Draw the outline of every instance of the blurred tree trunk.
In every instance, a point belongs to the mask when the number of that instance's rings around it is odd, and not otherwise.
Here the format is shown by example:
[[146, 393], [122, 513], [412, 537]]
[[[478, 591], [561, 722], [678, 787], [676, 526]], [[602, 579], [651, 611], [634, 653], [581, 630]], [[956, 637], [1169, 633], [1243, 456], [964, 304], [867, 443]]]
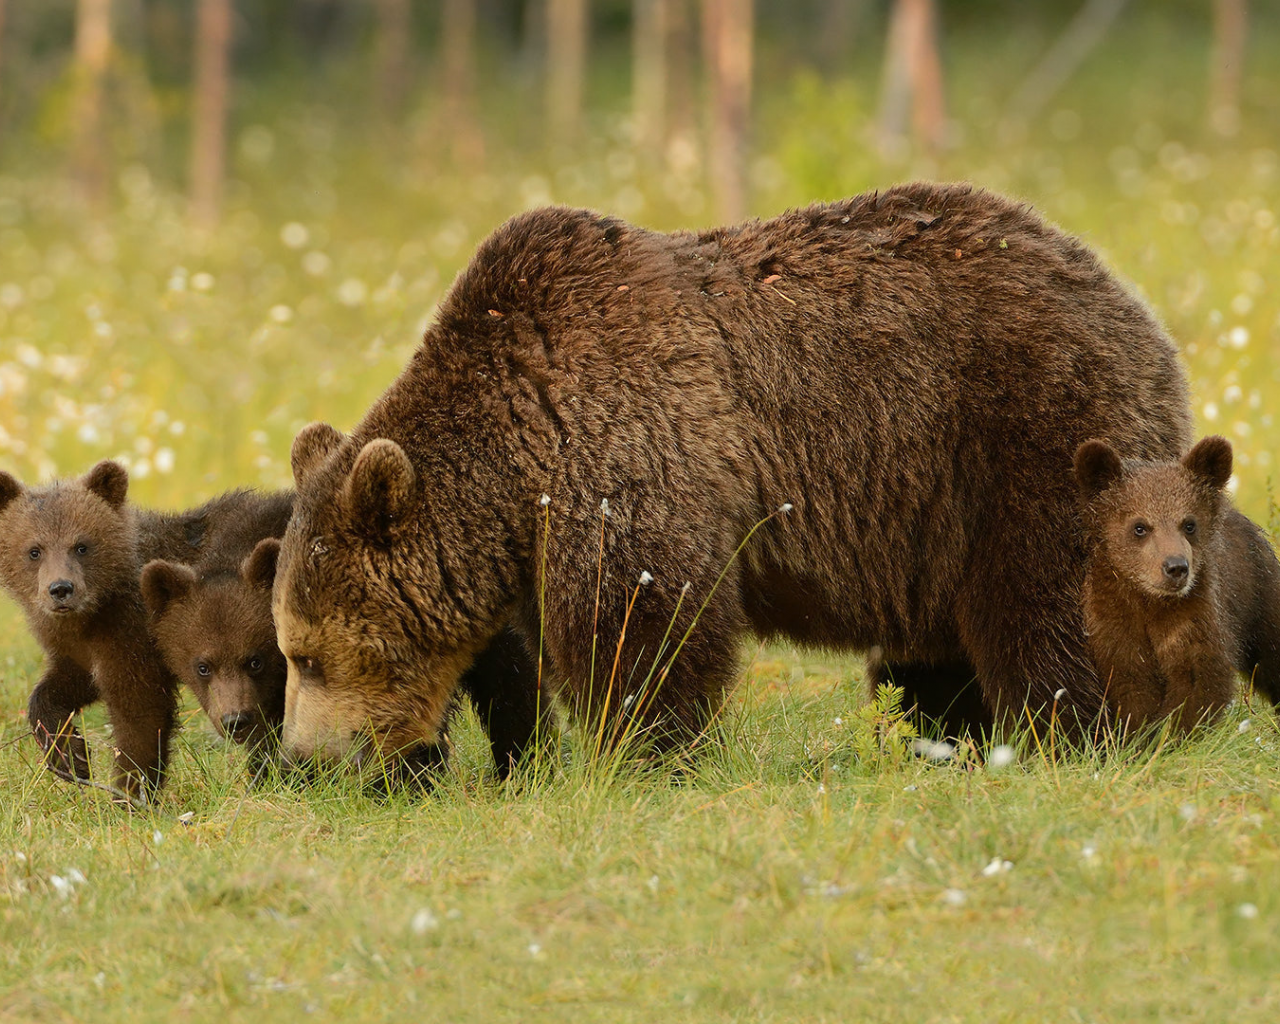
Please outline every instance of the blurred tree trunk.
[[1226, 136], [1233, 135], [1238, 131], [1240, 122], [1239, 106], [1248, 20], [1247, 0], [1213, 0], [1213, 36], [1209, 114], [1210, 125], [1218, 133]]
[[935, 0], [894, 0], [887, 42], [880, 117], [882, 141], [889, 149], [899, 146], [906, 133], [907, 112], [909, 107], [912, 135], [926, 150], [937, 151], [945, 144], [946, 123]]
[[375, 73], [377, 96], [381, 115], [393, 115], [401, 110], [407, 93], [408, 77], [408, 54], [410, 31], [410, 0], [375, 0], [376, 29], [375, 44]]
[[747, 134], [750, 108], [754, 25], [752, 0], [702, 0], [704, 60], [708, 73], [709, 113], [709, 157], [710, 187], [714, 196], [717, 216], [722, 223], [737, 222], [747, 214]]
[[848, 56], [869, 7], [868, 0], [836, 0], [823, 4], [815, 23], [819, 33], [814, 48], [825, 70], [843, 74], [848, 72]]
[[1069, 79], [1105, 36], [1112, 23], [1126, 5], [1127, 0], [1087, 0], [1049, 50], [1016, 91], [1010, 103], [1011, 119], [1016, 124], [1026, 124], [1036, 117]]
[[570, 145], [579, 134], [582, 111], [585, 61], [588, 30], [586, 0], [547, 0], [547, 111], [548, 129], [553, 146]]
[[633, 53], [632, 81], [634, 138], [638, 148], [652, 153], [660, 146], [665, 134], [667, 69], [666, 64], [668, 9], [671, 0], [633, 0], [633, 27], [632, 31]]
[[202, 226], [211, 227], [218, 220], [225, 170], [225, 143], [229, 85], [228, 78], [228, 62], [231, 33], [231, 0], [199, 0], [197, 11], [195, 49], [195, 94], [190, 174], [193, 218]]
[[74, 58], [73, 171], [82, 193], [91, 204], [99, 205], [105, 200], [106, 186], [103, 119], [103, 84], [111, 47], [111, 0], [77, 0]]
[[442, 57], [441, 64], [444, 76], [445, 134], [449, 140], [454, 160], [465, 165], [478, 165], [484, 158], [484, 140], [477, 114], [476, 81], [476, 0], [445, 0], [441, 41]]
[[665, 144], [669, 162], [677, 152], [687, 152], [691, 158], [696, 159], [697, 114], [694, 90], [695, 42], [690, 0], [667, 0], [667, 130]]

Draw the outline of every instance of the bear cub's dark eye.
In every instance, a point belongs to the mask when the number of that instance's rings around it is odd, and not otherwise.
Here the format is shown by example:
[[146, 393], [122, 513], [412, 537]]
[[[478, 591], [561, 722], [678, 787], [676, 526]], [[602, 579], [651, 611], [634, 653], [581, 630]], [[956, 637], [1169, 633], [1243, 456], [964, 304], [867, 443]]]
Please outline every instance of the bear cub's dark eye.
[[74, 549], [75, 554], [82, 557], [88, 554], [89, 550], [89, 546], [85, 543], [81, 542], [76, 545]]
[[195, 667], [198, 675], [203, 678], [207, 678], [212, 674], [212, 670], [209, 664], [204, 662], [198, 662]]
[[1196, 533], [1197, 527], [1195, 520], [1189, 519], [1183, 523], [1182, 530], [1188, 536], [1192, 536]]
[[32, 547], [28, 553], [30, 559], [34, 561], [39, 559], [41, 555], [41, 549], [38, 547]]
[[1132, 530], [1134, 536], [1138, 538], [1142, 538], [1148, 535], [1151, 529], [1149, 525], [1143, 522], [1134, 523]]
[[259, 657], [255, 656], [248, 660], [247, 667], [249, 672], [254, 673], [259, 672], [263, 667], [263, 660]]

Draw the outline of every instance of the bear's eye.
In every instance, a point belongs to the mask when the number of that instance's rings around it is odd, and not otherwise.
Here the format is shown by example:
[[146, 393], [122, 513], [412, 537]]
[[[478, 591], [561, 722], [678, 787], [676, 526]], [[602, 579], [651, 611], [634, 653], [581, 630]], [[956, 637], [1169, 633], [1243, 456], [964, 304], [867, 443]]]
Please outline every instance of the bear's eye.
[[41, 549], [38, 547], [32, 547], [27, 554], [32, 561], [38, 560], [41, 556]]
[[209, 677], [212, 673], [211, 666], [205, 662], [198, 662], [195, 667], [198, 676], [205, 678]]
[[1197, 527], [1196, 521], [1192, 519], [1187, 519], [1182, 525], [1183, 532], [1188, 536], [1192, 536], [1196, 533]]
[[74, 553], [78, 556], [82, 557], [88, 554], [89, 550], [89, 546], [85, 543], [81, 542], [74, 547]]
[[247, 668], [250, 673], [258, 673], [263, 667], [263, 660], [259, 657], [255, 656], [248, 660]]
[[1132, 529], [1133, 535], [1137, 538], [1142, 538], [1148, 535], [1152, 531], [1149, 525], [1143, 522], [1138, 522], [1133, 525]]

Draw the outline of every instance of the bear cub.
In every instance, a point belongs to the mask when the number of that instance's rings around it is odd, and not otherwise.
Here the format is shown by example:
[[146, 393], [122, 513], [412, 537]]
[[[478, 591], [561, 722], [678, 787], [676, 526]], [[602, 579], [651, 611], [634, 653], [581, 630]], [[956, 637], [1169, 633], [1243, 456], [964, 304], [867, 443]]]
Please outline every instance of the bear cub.
[[1232, 448], [1226, 439], [1213, 435], [1200, 441], [1178, 462], [1124, 461], [1105, 441], [1089, 440], [1076, 449], [1075, 467], [1091, 549], [1082, 594], [1088, 640], [1101, 679], [1108, 688], [1108, 703], [1123, 724], [1133, 728], [1170, 715], [1183, 730], [1216, 715], [1233, 697], [1239, 670], [1274, 703], [1280, 701], [1280, 564], [1261, 530], [1231, 505], [1223, 490], [1232, 472]]
[[193, 565], [157, 558], [142, 568], [140, 587], [149, 615], [149, 627], [169, 669], [188, 686], [220, 734], [248, 748], [250, 777], [256, 779], [274, 750], [284, 712], [286, 665], [277, 645], [270, 604], [279, 544], [267, 542], [283, 535], [292, 510], [293, 492], [260, 495], [238, 491], [242, 506], [234, 529], [224, 530], [216, 549], [208, 551]]
[[107, 707], [115, 749], [115, 784], [122, 798], [139, 801], [161, 785], [175, 716], [176, 679], [168, 672], [148, 633], [138, 585], [142, 541], [159, 550], [181, 549], [184, 535], [196, 539], [192, 521], [140, 517], [126, 501], [128, 475], [120, 464], [102, 460], [83, 477], [28, 489], [7, 473], [0, 472], [0, 581], [22, 607], [32, 631], [46, 653], [46, 671], [29, 698], [28, 719], [52, 771], [75, 782], [89, 780], [89, 750], [71, 720], [84, 706], [102, 697]]

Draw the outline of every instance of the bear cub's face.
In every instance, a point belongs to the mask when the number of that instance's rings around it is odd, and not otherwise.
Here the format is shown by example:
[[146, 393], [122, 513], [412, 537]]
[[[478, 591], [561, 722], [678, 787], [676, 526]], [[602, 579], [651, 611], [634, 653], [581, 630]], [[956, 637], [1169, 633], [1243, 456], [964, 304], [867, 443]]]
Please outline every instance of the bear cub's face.
[[276, 540], [262, 541], [237, 569], [202, 575], [189, 566], [157, 560], [144, 566], [141, 581], [143, 596], [151, 616], [151, 630], [169, 668], [190, 688], [220, 733], [240, 744], [260, 746], [277, 735], [284, 712], [286, 663], [277, 645], [271, 614], [271, 590], [279, 547]]
[[0, 579], [33, 619], [55, 620], [91, 614], [114, 593], [131, 586], [136, 577], [136, 543], [132, 520], [125, 506], [128, 481], [127, 472], [117, 463], [103, 460], [78, 480], [56, 482], [45, 487], [28, 489], [8, 473], [0, 473]]
[[1093, 538], [1095, 563], [1100, 559], [1135, 591], [1157, 599], [1178, 599], [1192, 593], [1216, 534], [1222, 502], [1222, 490], [1231, 474], [1232, 452], [1229, 441], [1213, 435], [1202, 440], [1178, 462], [1160, 463], [1125, 461], [1105, 442], [1090, 439], [1076, 449], [1075, 472], [1085, 505], [1085, 517]]

